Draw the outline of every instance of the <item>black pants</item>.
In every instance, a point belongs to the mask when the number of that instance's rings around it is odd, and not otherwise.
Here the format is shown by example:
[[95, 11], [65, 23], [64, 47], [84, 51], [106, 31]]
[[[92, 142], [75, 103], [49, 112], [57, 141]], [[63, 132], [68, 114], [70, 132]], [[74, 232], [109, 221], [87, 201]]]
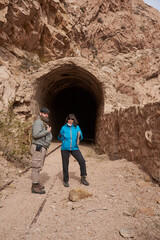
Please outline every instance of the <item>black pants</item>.
[[86, 167], [85, 160], [82, 155], [80, 151], [81, 150], [68, 151], [70, 150], [61, 150], [62, 159], [63, 169], [63, 180], [64, 182], [68, 182], [69, 180], [68, 168], [69, 166], [69, 158], [70, 154], [77, 160], [80, 166], [80, 174], [81, 176], [85, 176], [87, 175], [86, 171]]

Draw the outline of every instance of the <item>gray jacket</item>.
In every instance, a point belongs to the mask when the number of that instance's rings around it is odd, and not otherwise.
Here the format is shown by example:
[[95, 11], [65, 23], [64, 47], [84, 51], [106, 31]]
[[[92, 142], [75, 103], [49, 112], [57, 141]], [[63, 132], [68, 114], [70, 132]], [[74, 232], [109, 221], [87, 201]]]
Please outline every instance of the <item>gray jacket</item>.
[[41, 145], [47, 149], [48, 149], [52, 140], [52, 133], [47, 130], [46, 131], [46, 126], [44, 122], [41, 119], [39, 115], [33, 124], [32, 129], [32, 144], [37, 144]]

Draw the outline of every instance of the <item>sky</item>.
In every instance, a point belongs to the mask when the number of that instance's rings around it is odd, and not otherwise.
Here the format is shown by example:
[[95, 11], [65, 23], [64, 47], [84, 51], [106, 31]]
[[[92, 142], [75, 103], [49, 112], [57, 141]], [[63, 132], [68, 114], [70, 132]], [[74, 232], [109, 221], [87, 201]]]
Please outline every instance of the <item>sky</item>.
[[145, 3], [155, 8], [160, 11], [160, 0], [143, 0]]

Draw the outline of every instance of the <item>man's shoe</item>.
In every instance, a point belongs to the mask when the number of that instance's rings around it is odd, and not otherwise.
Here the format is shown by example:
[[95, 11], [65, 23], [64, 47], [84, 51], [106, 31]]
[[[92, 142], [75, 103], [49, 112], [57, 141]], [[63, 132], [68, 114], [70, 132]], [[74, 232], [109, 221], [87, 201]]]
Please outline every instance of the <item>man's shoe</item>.
[[86, 177], [82, 176], [84, 177], [81, 177], [81, 183], [87, 186], [89, 185], [88, 180], [87, 182]]
[[39, 187], [39, 183], [33, 183], [32, 186], [31, 191], [32, 193], [41, 194], [45, 194], [45, 190], [44, 190]]
[[69, 187], [69, 183], [67, 182], [63, 182], [65, 187]]
[[46, 187], [44, 186], [43, 185], [39, 183], [39, 187], [40, 189], [44, 189]]

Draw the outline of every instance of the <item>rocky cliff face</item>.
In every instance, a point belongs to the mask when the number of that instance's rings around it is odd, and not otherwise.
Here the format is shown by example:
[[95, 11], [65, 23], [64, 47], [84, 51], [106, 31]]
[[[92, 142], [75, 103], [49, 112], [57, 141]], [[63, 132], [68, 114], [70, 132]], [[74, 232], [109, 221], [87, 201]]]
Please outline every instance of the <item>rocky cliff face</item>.
[[28, 1], [17, 0], [13, 1], [1, 0], [0, 5], [1, 16], [0, 21], [0, 48], [1, 76], [1, 87], [0, 97], [2, 101], [0, 107], [1, 109], [7, 105], [8, 100], [11, 101], [17, 96], [16, 92], [23, 76], [22, 72], [32, 72], [42, 66], [46, 62], [66, 57], [82, 57], [90, 61], [103, 71], [109, 73], [114, 79], [119, 105], [142, 104], [152, 101], [159, 101], [159, 88], [158, 84], [159, 68], [160, 23], [160, 15], [158, 11], [148, 6], [141, 0], [132, 2], [125, 0], [113, 1], [109, 0], [105, 2], [101, 0], [97, 1], [62, 1], [57, 0], [51, 1]]
[[159, 12], [145, 5], [143, 1], [136, 1], [120, 0], [114, 1], [110, 0], [106, 1], [98, 0], [100, 1], [68, 1], [60, 0], [23, 1], [18, 0], [13, 1], [1, 0], [1, 32], [0, 39], [3, 46], [13, 45], [21, 49], [31, 52], [37, 52], [43, 58], [55, 59], [67, 56], [77, 56], [77, 54], [87, 58], [97, 58], [102, 64], [108, 57], [122, 53], [127, 53], [138, 50], [150, 48], [158, 48], [160, 39], [159, 26], [160, 25]]
[[[144, 159], [142, 153], [146, 141], [145, 132], [150, 131], [155, 132], [156, 125], [141, 124], [152, 114], [156, 116], [159, 104], [151, 110], [145, 110], [160, 101], [160, 12], [148, 6], [141, 0], [109, 0], [105, 1], [83, 0], [41, 0], [37, 1], [23, 0], [0, 0], [0, 100], [1, 122], [5, 121], [3, 114], [12, 111], [21, 124], [25, 120], [31, 120], [40, 106], [45, 105], [54, 110], [51, 115], [53, 129], [56, 137], [62, 119], [69, 110], [77, 111], [73, 108], [69, 109], [67, 105], [63, 106], [66, 101], [78, 98], [76, 104], [80, 110], [77, 114], [87, 136], [95, 139], [101, 151], [108, 152], [112, 155], [125, 156], [132, 160], [142, 159], [142, 165], [149, 167], [149, 161]], [[132, 141], [129, 134], [131, 121], [136, 122], [138, 129], [143, 129], [142, 138], [143, 145], [140, 141], [139, 134], [134, 137], [138, 151], [131, 151]], [[145, 113], [143, 119], [137, 120], [134, 114], [138, 106], [143, 109]], [[129, 111], [133, 110], [133, 117], [123, 122], [123, 112]], [[157, 161], [159, 152], [157, 143], [156, 151], [151, 155], [153, 166]], [[160, 170], [152, 170], [155, 179], [160, 179]], [[88, 115], [88, 108], [93, 112], [92, 116]], [[89, 119], [86, 124], [84, 115]], [[125, 134], [122, 134], [124, 127], [125, 122]], [[85, 106], [83, 110], [81, 105]]]

